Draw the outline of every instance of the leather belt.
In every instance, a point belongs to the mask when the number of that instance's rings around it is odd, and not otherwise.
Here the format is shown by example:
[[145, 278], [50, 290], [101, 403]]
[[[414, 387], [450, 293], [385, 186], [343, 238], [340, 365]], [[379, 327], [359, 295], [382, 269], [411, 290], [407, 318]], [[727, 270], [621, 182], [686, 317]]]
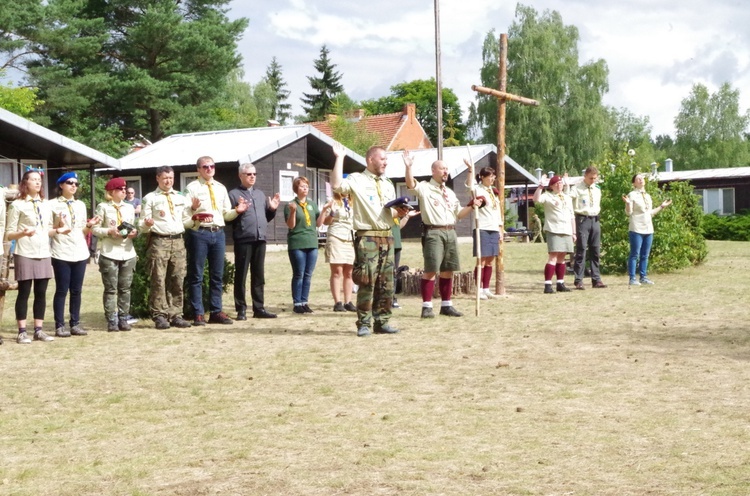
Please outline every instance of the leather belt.
[[424, 225], [425, 230], [454, 230], [456, 226], [452, 225], [446, 225], [442, 226], [432, 225]]
[[217, 232], [224, 229], [220, 226], [202, 226], [198, 229], [203, 230], [204, 230], [212, 232]]
[[368, 236], [373, 237], [388, 237], [392, 236], [392, 232], [389, 230], [357, 230], [355, 234], [358, 237]]
[[182, 234], [175, 234], [173, 235], [161, 234], [153, 232], [152, 231], [151, 235], [159, 238], [168, 239], [180, 239], [182, 238]]

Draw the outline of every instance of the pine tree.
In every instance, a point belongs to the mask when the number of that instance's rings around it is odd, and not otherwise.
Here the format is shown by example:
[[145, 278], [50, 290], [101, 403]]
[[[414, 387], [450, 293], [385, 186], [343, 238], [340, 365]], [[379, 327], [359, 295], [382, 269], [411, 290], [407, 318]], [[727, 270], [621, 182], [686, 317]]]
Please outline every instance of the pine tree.
[[287, 119], [291, 118], [291, 104], [286, 103], [290, 93], [286, 88], [287, 84], [284, 80], [281, 70], [282, 66], [277, 61], [275, 55], [266, 71], [265, 81], [271, 86], [276, 98], [276, 102], [272, 109], [271, 115], [273, 119], [277, 120], [281, 125], [285, 124]]
[[320, 55], [318, 59], [314, 61], [314, 67], [321, 77], [314, 77], [308, 76], [308, 80], [315, 93], [303, 93], [304, 97], [301, 99], [306, 116], [308, 121], [317, 121], [322, 120], [330, 113], [333, 106], [333, 102], [337, 95], [343, 92], [343, 86], [341, 82], [342, 75], [335, 70], [336, 64], [332, 64], [328, 56], [330, 52], [324, 44], [320, 51]]

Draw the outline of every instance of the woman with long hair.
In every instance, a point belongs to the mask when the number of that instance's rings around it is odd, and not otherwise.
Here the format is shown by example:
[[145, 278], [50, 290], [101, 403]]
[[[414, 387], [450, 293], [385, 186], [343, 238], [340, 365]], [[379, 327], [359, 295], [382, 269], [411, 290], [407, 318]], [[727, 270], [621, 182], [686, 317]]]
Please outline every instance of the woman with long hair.
[[26, 327], [27, 323], [28, 301], [33, 287], [34, 298], [33, 305], [33, 317], [34, 321], [33, 340], [46, 342], [55, 340], [43, 331], [43, 323], [46, 306], [46, 292], [49, 281], [53, 276], [49, 238], [70, 233], [70, 227], [66, 226], [54, 227], [52, 212], [48, 201], [44, 199], [42, 176], [40, 172], [35, 170], [28, 170], [23, 176], [19, 185], [19, 196], [9, 206], [6, 227], [7, 240], [16, 241], [14, 264], [15, 277], [18, 284], [18, 293], [15, 306], [15, 314], [18, 326], [17, 343], [28, 344], [32, 342], [28, 336]]
[[[56, 288], [53, 300], [53, 308], [55, 323], [55, 335], [59, 337], [82, 336], [87, 334], [80, 323], [80, 315], [82, 288], [86, 268], [90, 255], [87, 242], [87, 236], [93, 226], [101, 220], [96, 217], [87, 221], [87, 212], [85, 204], [74, 197], [80, 183], [76, 172], [69, 172], [62, 175], [57, 182], [59, 197], [50, 201], [54, 226], [67, 226], [71, 230], [66, 234], [59, 234], [52, 237], [51, 246], [52, 265], [55, 277]], [[70, 329], [66, 331], [64, 319], [65, 304], [68, 293], [70, 293], [69, 311], [70, 315], [69, 325]]]
[[284, 213], [285, 221], [289, 229], [287, 237], [289, 258], [293, 269], [293, 275], [291, 285], [294, 307], [293, 312], [299, 314], [312, 313], [308, 301], [312, 277], [318, 257], [318, 241], [317, 232], [319, 209], [315, 203], [308, 201], [309, 181], [304, 177], [298, 177], [293, 182], [293, 187], [296, 197], [285, 206]]
[[121, 178], [113, 178], [105, 184], [105, 197], [107, 201], [99, 204], [96, 211], [99, 221], [93, 228], [93, 232], [100, 240], [99, 268], [104, 286], [103, 303], [108, 332], [130, 331], [131, 327], [128, 322], [133, 274], [136, 264], [136, 253], [132, 241], [137, 235], [134, 207], [124, 201], [126, 194], [126, 181]]

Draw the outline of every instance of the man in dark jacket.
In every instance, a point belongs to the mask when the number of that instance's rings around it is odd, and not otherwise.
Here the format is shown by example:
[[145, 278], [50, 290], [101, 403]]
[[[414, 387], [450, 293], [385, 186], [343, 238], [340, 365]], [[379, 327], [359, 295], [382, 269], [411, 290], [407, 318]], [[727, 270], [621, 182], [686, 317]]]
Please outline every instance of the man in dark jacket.
[[274, 218], [280, 201], [279, 193], [267, 198], [263, 192], [255, 188], [257, 174], [255, 166], [251, 163], [243, 163], [239, 168], [240, 186], [229, 192], [230, 203], [234, 207], [243, 199], [248, 205], [248, 209], [232, 222], [233, 231], [235, 262], [234, 297], [237, 314], [236, 320], [246, 320], [246, 280], [249, 267], [251, 276], [251, 295], [254, 318], [275, 318], [276, 315], [267, 311], [264, 306], [264, 263], [266, 251], [266, 233], [268, 222]]

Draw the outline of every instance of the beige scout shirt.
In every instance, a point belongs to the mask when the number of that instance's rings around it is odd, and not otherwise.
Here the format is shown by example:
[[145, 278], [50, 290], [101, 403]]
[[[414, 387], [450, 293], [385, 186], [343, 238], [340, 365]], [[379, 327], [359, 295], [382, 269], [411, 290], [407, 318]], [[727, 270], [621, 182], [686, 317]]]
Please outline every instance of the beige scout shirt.
[[595, 184], [588, 186], [585, 182], [581, 181], [571, 188], [569, 193], [573, 201], [573, 208], [576, 215], [595, 216], [599, 215], [601, 208], [601, 189]]
[[[141, 219], [139, 225], [141, 231], [146, 233], [150, 232], [162, 235], [174, 235], [183, 233], [185, 229], [183, 222], [183, 217], [187, 204], [185, 197], [180, 193], [171, 188], [166, 192], [159, 188], [146, 195], [142, 200]], [[151, 226], [145, 225], [145, 220], [151, 218], [155, 223]]]
[[[183, 213], [183, 224], [186, 229], [197, 229], [201, 227], [225, 226], [225, 221], [230, 221], [235, 219], [238, 215], [235, 209], [232, 208], [227, 190], [222, 184], [215, 180], [211, 181], [210, 188], [206, 181], [201, 177], [187, 185], [185, 192], [186, 207]], [[197, 213], [209, 213], [213, 214], [213, 221], [209, 223], [198, 224], [192, 220], [192, 216]], [[193, 198], [198, 198], [201, 202], [200, 207], [196, 210], [192, 210], [192, 202]]]
[[650, 234], [654, 232], [652, 217], [654, 213], [652, 197], [642, 189], [631, 191], [628, 195], [632, 203], [632, 212], [629, 216], [629, 231], [641, 234]]
[[353, 217], [352, 221], [354, 230], [377, 230], [390, 231], [393, 221], [392, 209], [383, 207], [387, 203], [396, 198], [395, 188], [390, 180], [384, 176], [379, 177], [366, 170], [362, 172], [350, 174], [342, 182], [337, 190], [341, 194], [349, 195], [352, 200]]
[[451, 189], [437, 183], [433, 178], [428, 181], [424, 181], [418, 182], [413, 191], [415, 191], [418, 199], [423, 224], [430, 226], [447, 226], [456, 224], [461, 207], [459, 200], [455, 194]]
[[71, 262], [87, 260], [90, 256], [84, 229], [87, 223], [87, 212], [85, 204], [79, 200], [72, 199], [69, 204], [65, 197], [61, 196], [50, 201], [53, 217], [53, 222], [55, 227], [62, 225], [69, 226], [72, 230], [67, 234], [57, 234], [51, 238], [51, 256], [56, 259]]
[[[2, 233], [4, 238], [6, 220], [6, 197], [7, 189], [1, 186], [0, 187], [0, 233]], [[4, 243], [0, 239], [0, 256], [4, 256]]]
[[334, 203], [331, 212], [333, 219], [327, 230], [327, 237], [335, 237], [341, 240], [348, 241], [352, 240], [351, 232], [353, 228], [353, 209], [350, 204], [348, 209], [342, 204], [338, 204]]
[[[118, 234], [114, 236], [110, 236], [108, 232], [110, 228], [115, 228], [123, 222], [127, 222], [135, 226], [135, 214], [133, 206], [123, 201], [118, 206], [112, 201], [101, 203], [97, 206], [96, 214], [101, 218], [100, 224], [93, 227], [93, 233], [101, 240], [99, 244], [101, 255], [107, 258], [120, 261], [129, 260], [137, 256], [133, 245], [132, 238], [126, 237], [124, 238]], [[119, 207], [119, 217], [118, 212], [117, 207]]]
[[573, 229], [572, 225], [574, 216], [571, 198], [564, 194], [556, 194], [545, 190], [537, 203], [544, 205], [545, 219], [544, 231], [556, 234], [565, 235], [573, 235]]
[[34, 228], [36, 233], [32, 236], [25, 236], [17, 239], [15, 253], [24, 257], [36, 259], [48, 258], [51, 256], [49, 231], [53, 228], [52, 213], [48, 200], [33, 201], [30, 195], [23, 199], [14, 200], [9, 206], [6, 225], [6, 233], [21, 231], [27, 228]]
[[484, 198], [485, 202], [484, 206], [478, 209], [479, 230], [492, 231], [500, 231], [500, 227], [502, 223], [500, 208], [501, 198], [493, 192], [493, 186], [488, 187], [481, 184], [474, 185], [475, 194], [477, 198]]

